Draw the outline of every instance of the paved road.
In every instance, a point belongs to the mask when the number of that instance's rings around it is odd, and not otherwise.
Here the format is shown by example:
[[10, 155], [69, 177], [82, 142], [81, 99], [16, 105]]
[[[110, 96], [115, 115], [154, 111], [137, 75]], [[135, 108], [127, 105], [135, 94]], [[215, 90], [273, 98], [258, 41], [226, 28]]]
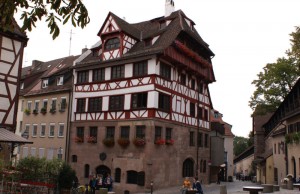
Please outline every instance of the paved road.
[[[226, 185], [227, 194], [249, 194], [249, 192], [247, 191], [243, 191], [243, 186], [259, 186], [258, 184], [247, 181], [235, 181], [233, 182], [222, 182], [221, 185]], [[204, 193], [205, 194], [219, 194], [220, 192], [220, 185], [218, 185], [214, 183], [207, 185], [202, 185]], [[181, 194], [180, 188], [182, 188], [179, 185], [178, 187], [174, 187], [158, 190], [154, 191], [153, 194]], [[277, 191], [272, 194], [292, 194], [297, 193], [299, 194], [299, 190], [295, 188], [294, 190], [288, 190], [280, 188], [280, 191]]]

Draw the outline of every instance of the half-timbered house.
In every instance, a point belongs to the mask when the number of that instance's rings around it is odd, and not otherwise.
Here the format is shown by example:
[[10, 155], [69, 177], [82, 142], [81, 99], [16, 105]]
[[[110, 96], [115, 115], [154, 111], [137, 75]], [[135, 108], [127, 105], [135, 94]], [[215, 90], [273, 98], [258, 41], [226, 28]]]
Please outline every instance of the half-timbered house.
[[118, 192], [123, 193], [127, 191], [143, 191], [150, 188], [151, 182], [158, 188], [173, 185], [181, 185], [183, 177], [189, 177], [198, 176], [204, 183], [208, 183], [209, 175], [210, 146], [209, 137], [210, 127], [209, 114], [212, 107], [208, 85], [215, 81], [211, 60], [214, 54], [198, 33], [195, 27], [195, 23], [180, 10], [174, 12], [174, 4], [173, 0], [166, 0], [166, 15], [147, 21], [131, 24], [110, 12], [106, 18], [98, 33], [100, 39], [98, 43], [81, 56], [74, 67], [73, 109], [71, 119], [69, 162], [76, 171], [80, 182], [85, 184], [90, 176], [110, 173], [114, 179], [114, 189]]

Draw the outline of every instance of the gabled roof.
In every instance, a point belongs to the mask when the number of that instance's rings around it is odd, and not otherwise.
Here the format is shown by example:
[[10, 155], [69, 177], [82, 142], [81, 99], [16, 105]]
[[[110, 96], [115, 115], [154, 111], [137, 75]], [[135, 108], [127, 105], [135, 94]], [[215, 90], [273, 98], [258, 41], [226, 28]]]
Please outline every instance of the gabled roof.
[[[97, 58], [91, 55], [87, 57], [76, 65], [76, 67], [81, 67], [88, 66], [96, 64], [103, 63], [139, 57], [143, 57], [148, 55], [159, 54], [163, 54], [166, 49], [173, 44], [177, 37], [183, 34], [190, 38], [194, 44], [203, 49], [204, 52], [209, 56], [214, 56], [214, 53], [209, 49], [209, 45], [205, 42], [203, 40], [195, 29], [188, 25], [187, 21], [190, 21], [193, 26], [194, 22], [188, 18], [187, 19], [186, 15], [180, 10], [173, 12], [169, 17], [159, 17], [154, 19], [133, 24], [129, 24], [129, 23], [123, 20], [114, 14], [110, 12], [109, 13], [104, 23], [98, 33], [99, 34], [103, 29], [110, 16], [113, 18], [120, 29], [118, 30], [125, 33], [129, 36], [134, 37], [137, 41], [133, 47], [125, 54], [119, 58], [103, 61], [99, 57]], [[149, 46], [145, 46], [145, 40], [149, 39], [150, 38], [159, 37], [153, 45]], [[170, 23], [164, 28], [160, 29], [160, 23], [166, 22]]]

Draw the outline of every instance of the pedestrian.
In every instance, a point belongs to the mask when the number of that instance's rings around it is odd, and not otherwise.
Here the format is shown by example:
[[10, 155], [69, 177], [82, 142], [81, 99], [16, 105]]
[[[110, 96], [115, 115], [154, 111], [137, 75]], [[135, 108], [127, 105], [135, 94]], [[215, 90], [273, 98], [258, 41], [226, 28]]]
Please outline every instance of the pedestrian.
[[112, 191], [113, 187], [113, 180], [110, 174], [108, 172], [106, 179], [105, 180], [105, 184], [108, 190], [108, 192]]
[[98, 175], [97, 186], [97, 190], [98, 190], [103, 187], [103, 175], [101, 174]]
[[97, 184], [96, 176], [94, 175], [91, 180], [90, 179], [89, 185], [91, 189], [92, 194], [95, 194], [95, 192]]
[[191, 184], [188, 177], [186, 177], [183, 182], [182, 189], [182, 194], [186, 194], [186, 191], [190, 189], [191, 188]]
[[220, 169], [218, 174], [217, 177], [218, 175], [217, 180], [217, 184], [220, 184], [222, 177], [222, 170]]
[[196, 194], [203, 194], [203, 192], [201, 184], [199, 180], [198, 181], [198, 177], [194, 177], [193, 186], [193, 190], [196, 190]]

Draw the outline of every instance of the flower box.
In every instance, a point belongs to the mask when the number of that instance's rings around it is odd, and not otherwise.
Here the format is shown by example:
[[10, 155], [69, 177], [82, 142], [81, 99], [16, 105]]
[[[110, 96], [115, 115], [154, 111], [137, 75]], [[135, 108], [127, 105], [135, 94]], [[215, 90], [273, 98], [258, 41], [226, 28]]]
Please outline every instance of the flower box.
[[49, 112], [53, 114], [54, 113], [56, 112], [56, 109], [51, 108]]
[[166, 141], [166, 145], [173, 145], [174, 144], [174, 140], [172, 139], [167, 139]]
[[146, 142], [144, 138], [135, 138], [133, 142], [135, 146], [136, 146], [140, 147], [138, 146], [143, 146], [147, 143]]
[[74, 141], [77, 143], [83, 143], [83, 137], [78, 137], [78, 136], [74, 138]]
[[88, 143], [97, 143], [97, 138], [93, 136], [87, 136], [86, 139]]
[[28, 109], [24, 109], [24, 113], [27, 115], [28, 115], [32, 112]]
[[46, 108], [42, 107], [44, 108], [41, 108], [40, 112], [43, 114], [45, 114], [47, 112]]
[[159, 145], [165, 145], [166, 141], [163, 139], [159, 138], [155, 140], [154, 143], [154, 144]]
[[115, 143], [114, 139], [112, 138], [104, 138], [106, 139], [102, 139], [104, 140], [102, 141], [105, 146], [109, 147], [113, 147]]
[[127, 138], [120, 138], [118, 139], [118, 143], [121, 147], [125, 148], [130, 144], [130, 140]]

